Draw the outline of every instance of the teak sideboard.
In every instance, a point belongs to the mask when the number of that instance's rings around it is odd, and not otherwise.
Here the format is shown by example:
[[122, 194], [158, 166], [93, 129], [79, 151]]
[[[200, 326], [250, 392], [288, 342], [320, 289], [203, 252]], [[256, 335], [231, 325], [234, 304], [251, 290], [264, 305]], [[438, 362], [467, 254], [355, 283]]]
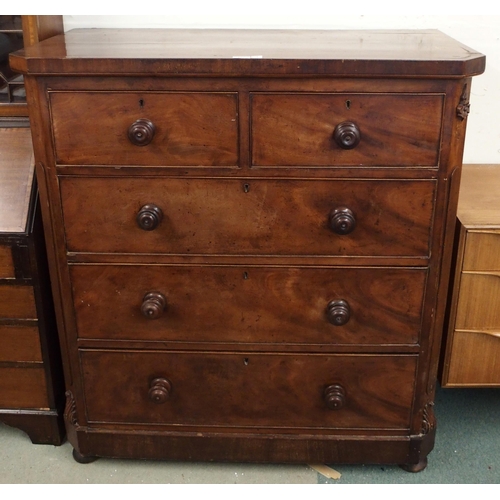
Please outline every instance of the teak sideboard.
[[454, 256], [455, 260], [450, 287], [448, 312], [445, 323], [445, 336], [442, 353], [441, 385], [448, 388], [461, 387], [500, 387], [500, 186], [500, 167], [496, 165], [479, 165], [464, 165], [457, 214], [457, 226]]
[[486, 57], [437, 31], [107, 30], [73, 30], [12, 55], [11, 66], [25, 74], [42, 204], [67, 383], [66, 427], [76, 460], [83, 462], [102, 456], [186, 460], [325, 463], [394, 463], [414, 472], [423, 469], [434, 443], [435, 423], [433, 405], [472, 75], [483, 73]]

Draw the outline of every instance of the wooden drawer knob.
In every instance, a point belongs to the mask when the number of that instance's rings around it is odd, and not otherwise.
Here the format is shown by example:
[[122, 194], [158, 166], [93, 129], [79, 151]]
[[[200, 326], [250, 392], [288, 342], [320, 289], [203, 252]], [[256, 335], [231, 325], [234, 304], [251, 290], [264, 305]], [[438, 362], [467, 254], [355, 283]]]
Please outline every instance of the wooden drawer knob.
[[155, 134], [155, 126], [150, 120], [146, 119], [138, 119], [129, 127], [128, 132], [128, 137], [131, 143], [137, 146], [146, 146], [152, 141]]
[[355, 123], [351, 122], [342, 122], [335, 127], [334, 134], [334, 139], [340, 148], [345, 149], [353, 149], [360, 143], [361, 137], [360, 131], [358, 127]]
[[324, 400], [327, 407], [332, 410], [339, 410], [344, 406], [345, 402], [345, 389], [339, 384], [333, 384], [326, 387], [323, 394]]
[[145, 231], [149, 231], [153, 230], [158, 227], [163, 218], [163, 214], [160, 208], [153, 204], [147, 204], [142, 207], [138, 213], [136, 219], [138, 226]]
[[167, 305], [166, 299], [164, 295], [158, 292], [149, 292], [144, 296], [142, 305], [141, 306], [141, 311], [144, 316], [148, 319], [152, 320], [160, 318], [166, 309]]
[[350, 307], [347, 301], [343, 300], [333, 300], [328, 303], [327, 308], [327, 317], [329, 322], [336, 326], [340, 326], [344, 325], [349, 321], [350, 317]]
[[151, 381], [148, 396], [151, 401], [156, 404], [163, 404], [169, 399], [172, 388], [172, 384], [168, 379], [164, 378], [156, 378]]
[[341, 235], [345, 235], [351, 233], [355, 229], [356, 225], [356, 218], [353, 212], [349, 208], [345, 207], [338, 207], [330, 212], [329, 219], [329, 225], [331, 230], [337, 234]]

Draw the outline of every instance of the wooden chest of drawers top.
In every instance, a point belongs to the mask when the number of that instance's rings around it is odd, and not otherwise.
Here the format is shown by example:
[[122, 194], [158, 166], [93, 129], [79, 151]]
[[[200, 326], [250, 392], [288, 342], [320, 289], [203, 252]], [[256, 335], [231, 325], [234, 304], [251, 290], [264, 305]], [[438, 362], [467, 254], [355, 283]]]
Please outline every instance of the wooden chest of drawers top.
[[68, 32], [11, 55], [11, 67], [23, 73], [53, 75], [69, 74], [90, 76], [103, 74], [144, 75], [242, 76], [246, 75], [277, 76], [293, 75], [354, 77], [375, 76], [390, 77], [407, 76], [458, 77], [483, 73], [485, 65], [485, 56], [436, 30], [403, 31], [391, 30], [344, 31], [302, 30], [185, 30], [140, 30], [93, 30], [83, 29]]

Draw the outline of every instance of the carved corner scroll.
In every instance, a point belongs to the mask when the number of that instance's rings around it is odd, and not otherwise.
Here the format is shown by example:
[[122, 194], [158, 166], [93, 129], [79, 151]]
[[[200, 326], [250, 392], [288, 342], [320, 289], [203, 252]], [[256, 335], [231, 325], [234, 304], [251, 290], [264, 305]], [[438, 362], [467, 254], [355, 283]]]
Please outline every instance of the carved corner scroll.
[[76, 403], [74, 397], [71, 391], [67, 391], [65, 394], [66, 398], [66, 403], [64, 413], [64, 418], [67, 423], [73, 426], [77, 426]]
[[470, 111], [470, 105], [468, 93], [467, 88], [467, 84], [465, 84], [464, 87], [463, 91], [461, 95], [459, 103], [456, 110], [457, 116], [458, 118], [462, 120], [462, 121], [466, 119]]
[[427, 434], [434, 430], [436, 426], [436, 421], [434, 413], [434, 402], [429, 402], [424, 408], [423, 413], [422, 434]]

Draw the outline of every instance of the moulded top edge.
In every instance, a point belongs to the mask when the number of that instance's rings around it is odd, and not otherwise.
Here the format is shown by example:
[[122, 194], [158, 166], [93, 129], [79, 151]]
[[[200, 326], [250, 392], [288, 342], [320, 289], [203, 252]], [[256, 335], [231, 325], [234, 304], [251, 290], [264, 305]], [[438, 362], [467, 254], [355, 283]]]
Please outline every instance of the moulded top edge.
[[301, 75], [376, 76], [447, 76], [454, 77], [481, 74], [485, 67], [485, 56], [436, 30], [317, 30], [179, 29], [76, 29], [49, 39], [11, 55], [11, 67], [17, 71], [34, 74], [115, 74], [119, 75], [160, 74], [191, 74], [249, 76], [260, 75]]

